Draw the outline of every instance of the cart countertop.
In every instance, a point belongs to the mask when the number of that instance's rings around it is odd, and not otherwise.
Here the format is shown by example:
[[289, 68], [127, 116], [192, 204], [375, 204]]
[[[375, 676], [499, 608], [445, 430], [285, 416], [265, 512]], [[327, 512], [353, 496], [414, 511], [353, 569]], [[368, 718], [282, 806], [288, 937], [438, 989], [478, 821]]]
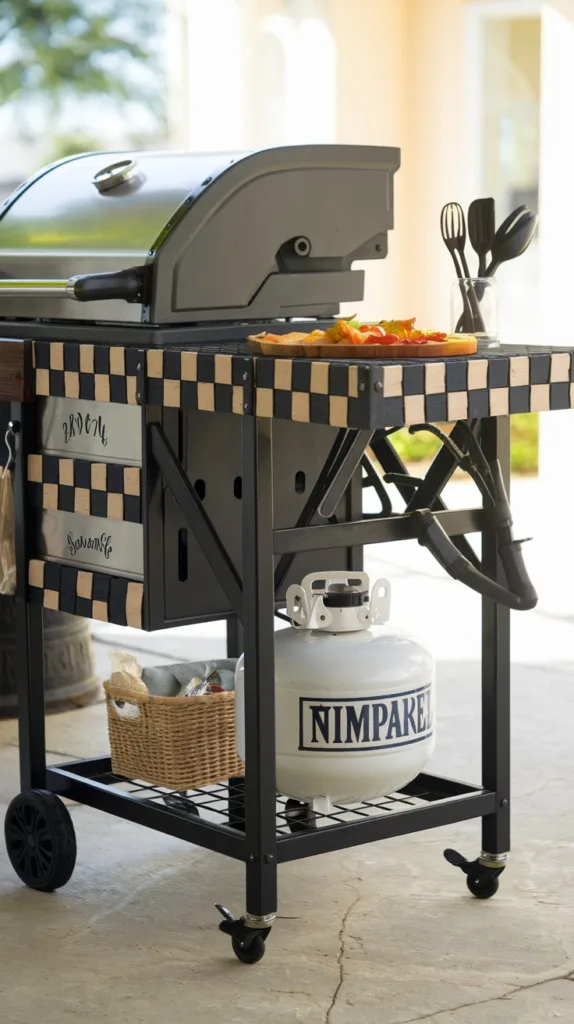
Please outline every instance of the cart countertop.
[[33, 344], [33, 394], [93, 401], [141, 404], [283, 419], [342, 427], [375, 429], [402, 426], [424, 421], [432, 422], [574, 408], [574, 347], [500, 345], [471, 356], [401, 360], [361, 360], [255, 357], [243, 343], [202, 344], [149, 349], [68, 342], [38, 341]]

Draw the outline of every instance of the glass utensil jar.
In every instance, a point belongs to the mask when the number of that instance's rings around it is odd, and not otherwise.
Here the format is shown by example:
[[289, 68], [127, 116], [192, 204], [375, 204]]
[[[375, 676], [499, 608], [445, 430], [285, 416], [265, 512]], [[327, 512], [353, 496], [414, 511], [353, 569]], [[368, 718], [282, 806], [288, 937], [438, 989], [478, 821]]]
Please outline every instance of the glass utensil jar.
[[453, 282], [451, 293], [451, 334], [461, 333], [476, 335], [481, 347], [493, 347], [498, 345], [498, 290], [494, 278], [461, 278]]

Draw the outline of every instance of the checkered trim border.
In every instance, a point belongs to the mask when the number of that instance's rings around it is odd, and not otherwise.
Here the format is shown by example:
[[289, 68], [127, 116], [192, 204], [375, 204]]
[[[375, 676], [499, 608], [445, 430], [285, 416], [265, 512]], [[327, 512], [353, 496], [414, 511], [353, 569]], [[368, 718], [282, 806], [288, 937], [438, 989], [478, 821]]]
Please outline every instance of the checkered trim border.
[[39, 560], [30, 560], [28, 571], [28, 598], [31, 603], [38, 604], [46, 608], [124, 626], [129, 626], [139, 629], [143, 628], [143, 611], [144, 583], [83, 570], [57, 563]]
[[148, 404], [175, 408], [184, 407], [218, 413], [252, 414], [253, 359], [245, 355], [174, 349], [150, 349], [146, 351], [122, 347], [60, 342], [34, 342], [34, 378], [36, 395], [128, 404]]
[[223, 413], [248, 414], [252, 412], [252, 392], [253, 360], [249, 357], [230, 354], [195, 351], [183, 351], [172, 349], [151, 349], [147, 351], [146, 370], [146, 397], [148, 404], [179, 408], [184, 407], [205, 411]]
[[494, 352], [490, 355], [465, 358], [453, 357], [444, 361], [419, 361], [408, 364], [378, 366], [372, 368], [372, 389], [373, 399], [370, 425], [374, 427], [399, 426], [422, 422], [452, 421], [572, 408], [574, 404], [574, 351], [539, 348], [524, 355], [505, 355]]
[[397, 427], [422, 422], [437, 422], [574, 408], [574, 350], [555, 350], [540, 347], [521, 355], [492, 354], [469, 357], [452, 357], [443, 361], [418, 359], [403, 363], [294, 360], [260, 357], [255, 360], [256, 394], [255, 411], [258, 416], [327, 424], [338, 427], [365, 428]]
[[41, 454], [30, 454], [28, 458], [27, 474], [30, 500], [35, 507], [57, 510], [140, 524], [142, 520], [141, 487], [141, 469], [136, 467], [63, 458]]
[[34, 367], [36, 395], [136, 404], [144, 402], [151, 405], [292, 420], [355, 428], [401, 426], [423, 421], [432, 422], [573, 408], [574, 404], [574, 349], [535, 347], [515, 355], [496, 352], [468, 357], [453, 357], [442, 360], [414, 359], [404, 362], [287, 359], [198, 350], [154, 349], [143, 351], [130, 348], [57, 342], [34, 342]]
[[94, 401], [130, 404], [139, 404], [138, 375], [142, 371], [144, 355], [141, 351], [132, 348], [63, 342], [37, 342], [33, 346], [33, 358], [35, 393], [37, 397], [47, 396]]
[[354, 364], [339, 360], [331, 362], [326, 360], [314, 361], [307, 359], [283, 359], [272, 357], [255, 358], [255, 414], [260, 417], [287, 419], [303, 422], [320, 423], [338, 427], [358, 427], [369, 420], [370, 394], [370, 368], [366, 363]]

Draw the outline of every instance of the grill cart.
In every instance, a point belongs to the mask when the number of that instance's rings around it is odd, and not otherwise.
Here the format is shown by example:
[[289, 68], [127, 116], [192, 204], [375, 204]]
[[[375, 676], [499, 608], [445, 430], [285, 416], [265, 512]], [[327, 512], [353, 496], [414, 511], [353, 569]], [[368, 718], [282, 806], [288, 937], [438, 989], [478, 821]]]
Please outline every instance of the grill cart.
[[[332, 322], [341, 302], [363, 298], [363, 274], [353, 262], [385, 256], [393, 218], [393, 177], [399, 165], [398, 149], [313, 145], [232, 155], [92, 154], [52, 165], [10, 197], [0, 215], [0, 400], [12, 401], [18, 602], [21, 791], [5, 818], [8, 855], [22, 881], [45, 892], [65, 884], [74, 869], [76, 846], [71, 817], [59, 797], [67, 797], [245, 862], [247, 883], [245, 913], [237, 919], [220, 907], [236, 955], [247, 964], [261, 959], [276, 912], [279, 863], [476, 817], [482, 820], [482, 853], [470, 863], [452, 850], [446, 856], [465, 871], [470, 890], [481, 899], [494, 895], [510, 849], [510, 689], [509, 610], [534, 604], [503, 492], [509, 478], [509, 416], [516, 412], [571, 408], [574, 394], [574, 360], [570, 349], [500, 347], [476, 356], [403, 360], [276, 359], [253, 355], [244, 339], [263, 330], [288, 331], [294, 318], [316, 325]], [[284, 608], [286, 587], [311, 572], [361, 571], [363, 545], [417, 537], [428, 546], [447, 570], [483, 594], [482, 781], [473, 784], [422, 774], [398, 792], [380, 799], [316, 811], [275, 791], [274, 616]], [[114, 772], [110, 755], [46, 767], [42, 617], [44, 607], [147, 630], [225, 618], [230, 658], [245, 652], [245, 773], [174, 792], [150, 778], [127, 778]], [[448, 420], [456, 423], [423, 481], [409, 477], [388, 438], [396, 427]], [[459, 461], [484, 485], [482, 507], [449, 512], [440, 495]], [[362, 487], [374, 487], [382, 506], [375, 517], [362, 512]], [[482, 535], [480, 563], [465, 535]], [[406, 501], [406, 511], [394, 512], [390, 495], [396, 491]]]

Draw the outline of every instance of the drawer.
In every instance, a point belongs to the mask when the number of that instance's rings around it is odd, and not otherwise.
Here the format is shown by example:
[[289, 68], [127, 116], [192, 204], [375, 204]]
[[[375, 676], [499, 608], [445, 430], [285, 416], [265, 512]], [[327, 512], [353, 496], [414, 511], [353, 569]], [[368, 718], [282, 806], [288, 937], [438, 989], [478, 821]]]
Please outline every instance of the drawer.
[[131, 465], [142, 465], [141, 408], [137, 406], [59, 398], [46, 398], [39, 401], [40, 411], [40, 447], [46, 453], [71, 457], [77, 456], [101, 461]]
[[38, 541], [38, 554], [42, 557], [82, 568], [143, 580], [144, 569], [143, 558], [143, 528], [141, 524], [119, 521], [49, 509], [44, 509], [40, 516], [40, 527]]

